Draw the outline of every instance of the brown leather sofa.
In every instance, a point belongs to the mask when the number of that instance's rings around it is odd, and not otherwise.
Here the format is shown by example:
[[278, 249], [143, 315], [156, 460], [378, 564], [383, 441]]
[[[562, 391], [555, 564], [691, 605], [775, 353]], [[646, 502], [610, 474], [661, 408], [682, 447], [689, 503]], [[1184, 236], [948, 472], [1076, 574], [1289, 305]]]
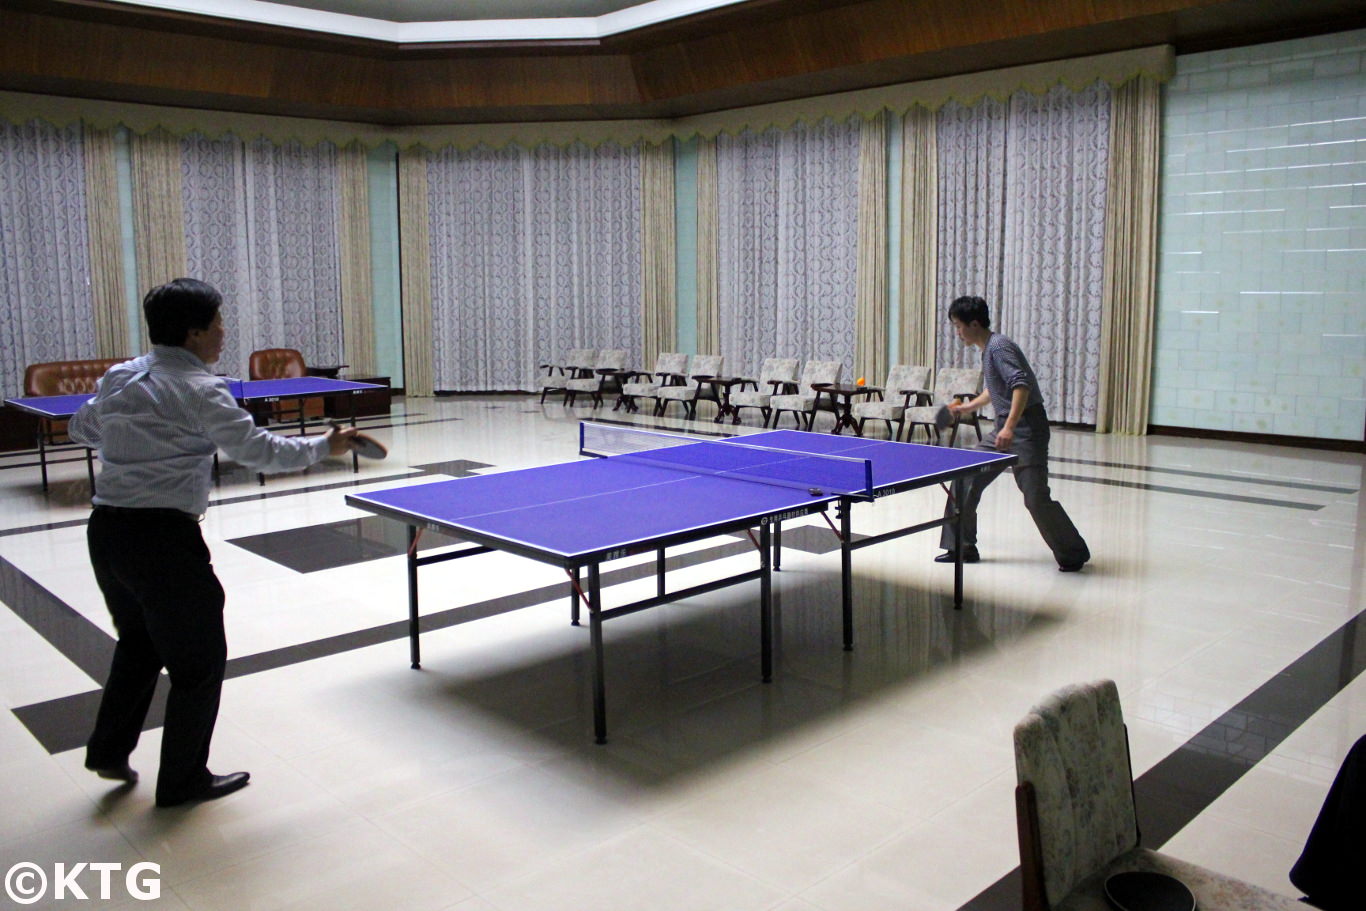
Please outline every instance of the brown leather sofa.
[[24, 379], [24, 395], [29, 396], [66, 395], [95, 392], [99, 380], [112, 366], [124, 362], [125, 358], [72, 360], [32, 364], [26, 368]]

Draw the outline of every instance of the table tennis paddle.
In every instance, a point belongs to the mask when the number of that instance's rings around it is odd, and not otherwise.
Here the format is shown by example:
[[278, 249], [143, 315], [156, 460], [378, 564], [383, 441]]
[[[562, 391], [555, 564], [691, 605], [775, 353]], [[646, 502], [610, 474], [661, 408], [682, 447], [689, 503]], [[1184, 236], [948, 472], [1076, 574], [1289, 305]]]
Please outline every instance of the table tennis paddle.
[[1144, 871], [1116, 873], [1105, 880], [1104, 889], [1106, 900], [1118, 911], [1195, 911], [1196, 901], [1188, 887], [1178, 879], [1163, 873]]
[[941, 431], [946, 429], [954, 423], [955, 416], [947, 405], [941, 405], [935, 413], [934, 422], [936, 429]]
[[[376, 439], [368, 435], [358, 432], [348, 440], [349, 445], [359, 456], [369, 459], [384, 459], [387, 455], [387, 448]], [[337, 430], [345, 429], [340, 424], [333, 422], [332, 427]]]

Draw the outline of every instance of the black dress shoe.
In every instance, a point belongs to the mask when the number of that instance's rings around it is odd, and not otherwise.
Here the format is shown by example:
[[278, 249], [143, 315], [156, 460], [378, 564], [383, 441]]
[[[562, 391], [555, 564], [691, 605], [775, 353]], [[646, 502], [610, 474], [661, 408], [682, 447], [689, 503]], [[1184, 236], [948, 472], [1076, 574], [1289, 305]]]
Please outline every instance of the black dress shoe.
[[243, 771], [222, 775], [211, 775], [209, 782], [199, 790], [183, 796], [165, 797], [157, 796], [156, 803], [157, 807], [174, 807], [190, 802], [200, 802], [216, 799], [232, 793], [246, 786], [249, 781], [250, 773]]
[[87, 765], [86, 768], [94, 772], [100, 777], [106, 779], [122, 781], [129, 784], [135, 783], [139, 778], [138, 773], [125, 762], [121, 766], [99, 767]]
[[[973, 545], [969, 545], [963, 549], [962, 563], [976, 563], [980, 561], [980, 556], [977, 547]], [[956, 551], [952, 550], [948, 550], [934, 558], [934, 562], [941, 563], [952, 563], [956, 562]]]

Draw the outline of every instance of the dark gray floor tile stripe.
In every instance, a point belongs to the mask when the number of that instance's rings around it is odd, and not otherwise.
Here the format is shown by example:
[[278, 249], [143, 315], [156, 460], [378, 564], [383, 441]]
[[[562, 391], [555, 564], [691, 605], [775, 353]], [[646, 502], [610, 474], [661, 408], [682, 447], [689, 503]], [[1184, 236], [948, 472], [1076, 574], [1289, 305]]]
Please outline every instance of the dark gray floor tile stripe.
[[0, 600], [58, 651], [94, 681], [103, 683], [114, 648], [114, 640], [111, 636], [6, 559], [0, 556]]
[[1114, 468], [1152, 473], [1168, 474], [1225, 481], [1239, 483], [1318, 491], [1329, 493], [1349, 495], [1357, 493], [1357, 488], [1234, 474], [1206, 472], [1193, 470], [1074, 458], [1050, 456], [1050, 462], [1055, 462]]
[[1318, 504], [1224, 493], [1103, 478], [1054, 473], [1050, 472], [1050, 478], [1100, 484], [1119, 487], [1207, 498], [1275, 507], [1315, 511], [1323, 509], [1325, 504]]
[[[1203, 811], [1366, 669], [1366, 611], [1356, 615], [1134, 781], [1142, 845], [1157, 850]], [[1020, 872], [1018, 867], [969, 901], [959, 911], [1018, 911], [1021, 900]]]

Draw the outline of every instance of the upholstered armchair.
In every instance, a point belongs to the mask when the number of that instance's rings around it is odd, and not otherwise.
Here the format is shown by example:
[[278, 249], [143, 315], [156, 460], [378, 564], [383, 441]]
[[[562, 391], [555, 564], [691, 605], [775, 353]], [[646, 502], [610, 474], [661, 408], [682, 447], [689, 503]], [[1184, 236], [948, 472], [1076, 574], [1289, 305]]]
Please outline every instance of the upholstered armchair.
[[890, 369], [883, 387], [882, 400], [857, 402], [852, 406], [851, 415], [857, 422], [857, 434], [863, 436], [865, 422], [870, 419], [885, 422], [891, 440], [899, 439], [903, 427], [905, 412], [914, 402], [918, 404], [922, 397], [926, 397], [930, 368], [922, 366], [894, 365]]
[[695, 419], [697, 402], [708, 397], [715, 401], [711, 385], [698, 377], [710, 377], [719, 376], [723, 369], [724, 358], [720, 355], [693, 355], [690, 359], [687, 372], [688, 378], [685, 384], [680, 386], [662, 386], [655, 394], [655, 415], [660, 416], [664, 415], [670, 402], [678, 402], [683, 406], [686, 418]]
[[617, 404], [613, 410], [623, 406], [629, 411], [637, 411], [636, 399], [646, 398], [654, 399], [660, 388], [667, 386], [682, 386], [686, 381], [686, 372], [688, 355], [684, 353], [661, 353], [657, 358], [652, 373], [638, 372], [628, 379], [638, 380], [624, 382]]
[[[762, 362], [758, 379], [743, 379], [740, 388], [731, 392], [730, 403], [735, 412], [733, 423], [740, 424], [740, 408], [759, 408], [766, 427], [771, 413], [771, 400], [774, 395], [795, 391], [799, 361], [794, 358], [767, 358]], [[746, 384], [753, 388], [745, 389]]]
[[775, 395], [769, 400], [772, 411], [773, 426], [776, 427], [781, 414], [785, 412], [793, 413], [799, 429], [805, 424], [805, 429], [810, 430], [813, 426], [816, 407], [817, 393], [813, 387], [818, 384], [838, 384], [842, 373], [842, 364], [838, 361], [824, 361], [816, 360], [807, 362], [797, 383], [797, 391], [791, 394]]
[[1013, 730], [1017, 775], [1016, 803], [1024, 911], [1110, 911], [1104, 893], [1104, 880], [1118, 872], [1145, 871], [1163, 873], [1179, 880], [1194, 894], [1199, 911], [1303, 911], [1302, 903], [1247, 883], [1140, 846], [1128, 742], [1115, 682], [1107, 680], [1063, 687], [1032, 708]]
[[[966, 401], [977, 396], [982, 387], [982, 370], [970, 368], [940, 368], [936, 374], [934, 387], [930, 394], [931, 403], [905, 409], [904, 422], [908, 427], [908, 439], [913, 437], [916, 427], [923, 425], [936, 443], [940, 442], [940, 434], [935, 425], [935, 415], [939, 407], [957, 401]], [[972, 424], [976, 430], [978, 416], [974, 414], [960, 420]], [[950, 447], [956, 438], [959, 421], [955, 421], [949, 442]]]
[[617, 381], [617, 373], [625, 369], [627, 353], [625, 349], [608, 349], [599, 351], [593, 365], [593, 372], [581, 371], [584, 375], [565, 380], [565, 404], [573, 406], [579, 394], [591, 395], [594, 407], [601, 406], [603, 392], [611, 388]]
[[566, 393], [565, 383], [569, 379], [591, 375], [591, 367], [596, 362], [597, 353], [596, 349], [570, 349], [566, 354], [564, 364], [541, 364], [539, 368], [542, 372], [540, 377], [541, 387], [540, 404], [544, 404], [547, 393]]

